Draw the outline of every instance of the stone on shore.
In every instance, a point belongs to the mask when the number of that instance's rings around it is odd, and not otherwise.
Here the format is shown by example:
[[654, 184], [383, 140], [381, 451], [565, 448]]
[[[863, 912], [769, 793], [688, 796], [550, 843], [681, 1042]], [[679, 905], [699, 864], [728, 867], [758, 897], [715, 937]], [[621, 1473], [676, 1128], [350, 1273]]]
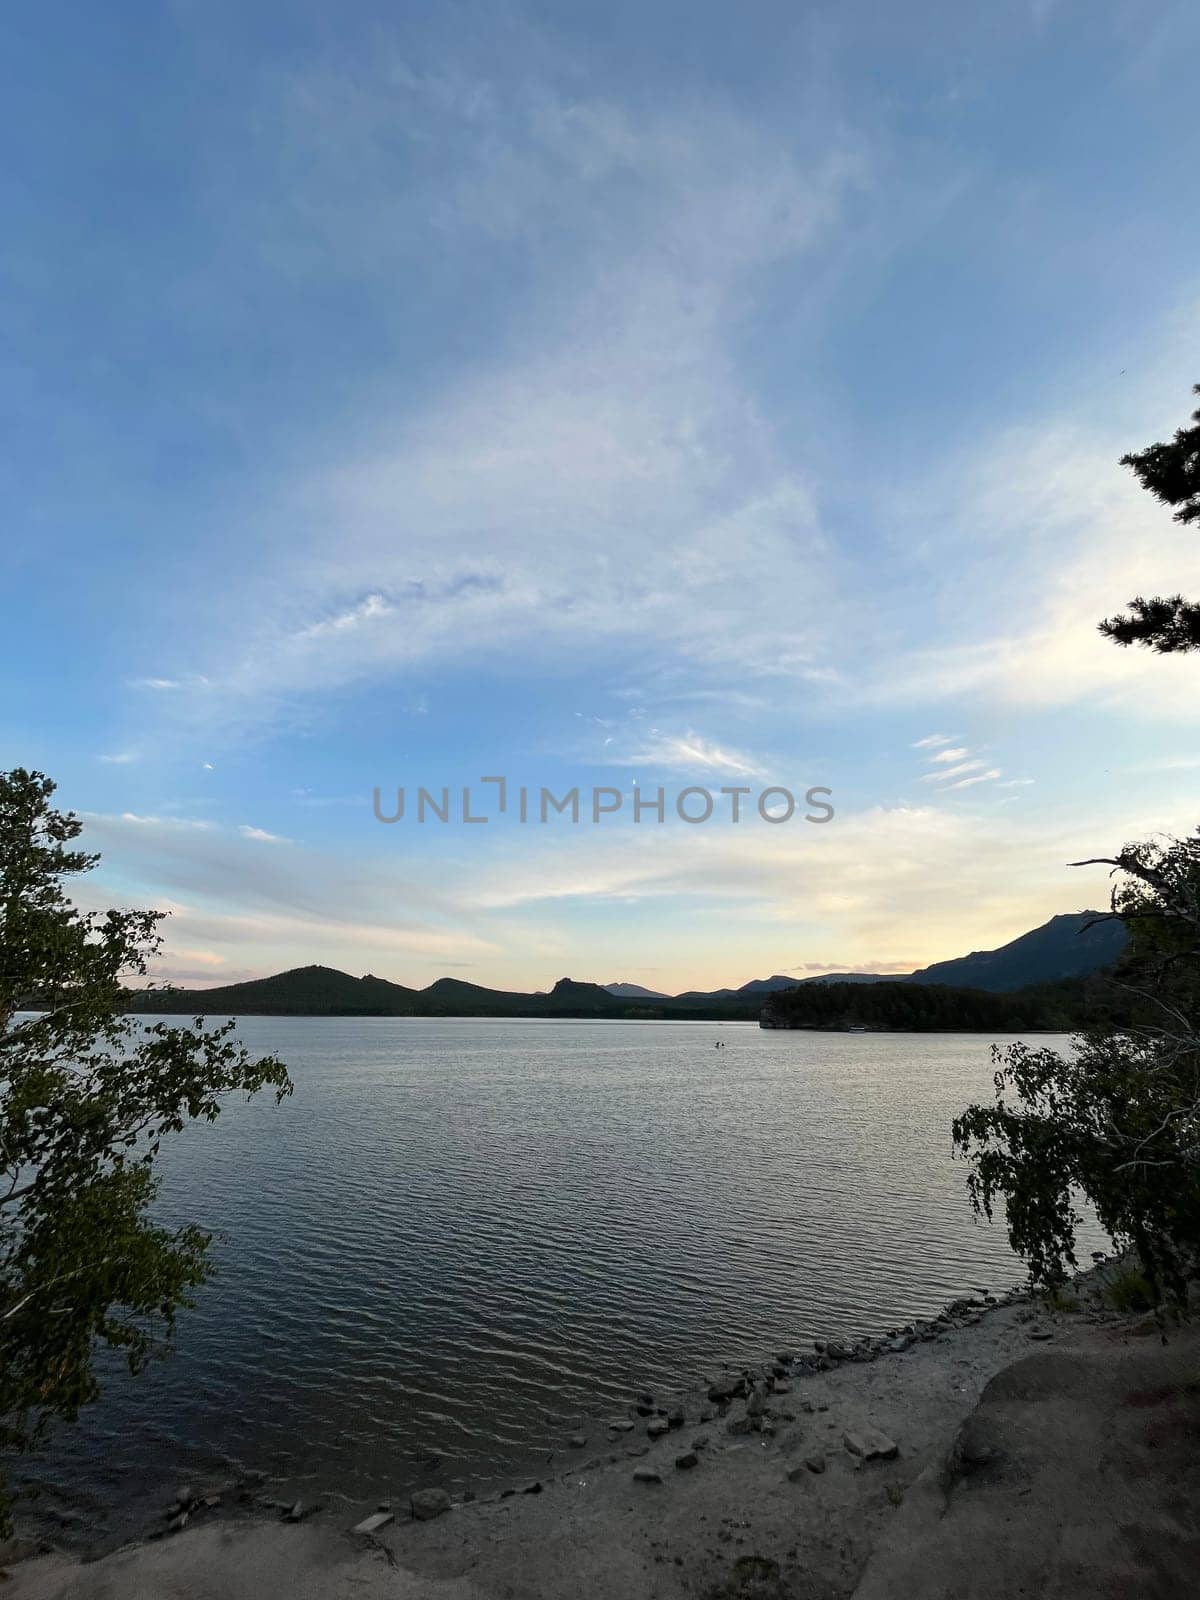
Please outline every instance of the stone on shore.
[[428, 1488], [413, 1492], [410, 1502], [412, 1513], [416, 1520], [431, 1520], [448, 1511], [451, 1505], [450, 1496], [443, 1488]]
[[647, 1424], [646, 1433], [652, 1439], [656, 1439], [666, 1434], [670, 1429], [671, 1425], [666, 1417], [655, 1417]]
[[650, 1484], [662, 1484], [661, 1475], [652, 1469], [643, 1467], [634, 1469], [633, 1478], [635, 1482]]
[[[380, 1511], [372, 1514], [356, 1525], [353, 1531], [360, 1534], [371, 1535], [377, 1532], [393, 1520], [393, 1513], [389, 1511]], [[418, 1491], [423, 1494], [430, 1491]]]
[[699, 1458], [695, 1450], [684, 1453], [676, 1458], [675, 1465], [677, 1469], [685, 1471], [697, 1467]]
[[846, 1450], [865, 1461], [880, 1459], [890, 1459], [898, 1455], [898, 1444], [871, 1424], [863, 1424], [846, 1428], [842, 1434]]

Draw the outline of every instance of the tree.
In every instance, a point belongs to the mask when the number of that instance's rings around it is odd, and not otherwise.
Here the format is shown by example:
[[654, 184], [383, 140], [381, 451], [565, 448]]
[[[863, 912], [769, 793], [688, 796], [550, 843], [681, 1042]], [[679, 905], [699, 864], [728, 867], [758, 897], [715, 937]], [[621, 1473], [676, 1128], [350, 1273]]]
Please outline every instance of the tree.
[[[1143, 486], [1165, 505], [1177, 507], [1173, 520], [1186, 524], [1200, 519], [1200, 409], [1192, 414], [1192, 426], [1178, 430], [1172, 441], [1153, 444], [1141, 452], [1126, 454], [1120, 462], [1134, 471]], [[1148, 599], [1139, 595], [1129, 602], [1130, 615], [1118, 614], [1099, 623], [1100, 632], [1124, 647], [1136, 643], [1164, 654], [1200, 649], [1200, 604], [1186, 601], [1181, 595]], [[1200, 383], [1193, 390], [1200, 395]]]
[[1124, 991], [1133, 1020], [1119, 1025], [1102, 1021], [1076, 1038], [1072, 1056], [1022, 1043], [996, 1052], [995, 1103], [970, 1107], [953, 1125], [954, 1146], [973, 1163], [967, 1184], [975, 1211], [989, 1217], [1002, 1196], [1012, 1246], [1028, 1260], [1032, 1281], [1049, 1287], [1061, 1282], [1075, 1262], [1076, 1195], [1083, 1194], [1119, 1246], [1135, 1248], [1156, 1294], [1180, 1299], [1200, 1257], [1200, 835], [1135, 845], [1104, 861], [1116, 878], [1111, 911], [1126, 920], [1131, 940], [1114, 982]]
[[[69, 902], [61, 880], [89, 871], [100, 858], [69, 847], [82, 831], [77, 816], [50, 807], [55, 785], [38, 772], [0, 772], [0, 1449], [17, 1452], [38, 1443], [54, 1419], [72, 1420], [100, 1391], [93, 1357], [103, 1344], [121, 1351], [134, 1373], [169, 1345], [177, 1313], [209, 1274], [209, 1235], [195, 1223], [169, 1230], [151, 1218], [157, 1186], [154, 1165], [163, 1138], [195, 1118], [215, 1119], [226, 1093], [274, 1088], [278, 1100], [292, 1090], [285, 1066], [272, 1056], [254, 1060], [231, 1037], [233, 1022], [207, 1030], [198, 1017], [193, 1027], [143, 1026], [125, 1016], [124, 975], [143, 975], [160, 944], [157, 911], [82, 913]], [[9, 1527], [11, 1494], [0, 1480], [0, 1527]], [[19, 1010], [42, 1008], [22, 1020]]]

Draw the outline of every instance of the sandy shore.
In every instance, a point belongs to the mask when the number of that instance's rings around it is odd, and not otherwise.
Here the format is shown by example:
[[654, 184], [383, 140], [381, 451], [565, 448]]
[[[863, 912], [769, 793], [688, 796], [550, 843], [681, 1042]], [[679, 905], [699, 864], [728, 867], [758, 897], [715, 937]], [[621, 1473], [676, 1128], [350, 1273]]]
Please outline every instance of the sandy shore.
[[[957, 1314], [869, 1360], [841, 1360], [811, 1374], [801, 1363], [810, 1350], [749, 1373], [713, 1373], [714, 1381], [745, 1390], [728, 1400], [695, 1395], [660, 1439], [647, 1437], [668, 1419], [630, 1413], [563, 1475], [417, 1520], [406, 1503], [372, 1535], [351, 1531], [375, 1506], [325, 1511], [298, 1522], [198, 1507], [182, 1530], [88, 1563], [55, 1551], [11, 1565], [4, 1592], [21, 1600], [208, 1600], [330, 1600], [381, 1595], [407, 1600], [697, 1600], [935, 1596], [1108, 1593], [1093, 1573], [1086, 1588], [1055, 1587], [1044, 1570], [1022, 1575], [986, 1553], [989, 1529], [1001, 1550], [1060, 1552], [1071, 1528], [1091, 1549], [1111, 1515], [1103, 1496], [1130, 1475], [1106, 1467], [1096, 1485], [1086, 1481], [1123, 1425], [1167, 1428], [1131, 1488], [1125, 1526], [1167, 1526], [1197, 1578], [1197, 1589], [1139, 1588], [1131, 1579], [1113, 1595], [1200, 1593], [1200, 1479], [1190, 1503], [1169, 1485], [1199, 1471], [1200, 1387], [1179, 1374], [1197, 1372], [1200, 1334], [1184, 1327], [1164, 1347], [1150, 1319], [1118, 1316], [1103, 1303], [1103, 1274], [1080, 1281], [1076, 1311], [1051, 1311], [1038, 1302], [959, 1305]], [[921, 1552], [948, 1540], [952, 1509], [968, 1531], [930, 1566]], [[1053, 1464], [1068, 1435], [1084, 1461]], [[1140, 1433], [1121, 1444], [1121, 1460], [1140, 1449]], [[1053, 1425], [1041, 1426], [1060, 1400], [1066, 1409]], [[994, 1442], [970, 1442], [986, 1422]], [[1162, 1484], [1149, 1468], [1174, 1463]], [[1171, 1455], [1180, 1428], [1188, 1448]], [[1083, 1485], [1059, 1504], [1069, 1482]]]

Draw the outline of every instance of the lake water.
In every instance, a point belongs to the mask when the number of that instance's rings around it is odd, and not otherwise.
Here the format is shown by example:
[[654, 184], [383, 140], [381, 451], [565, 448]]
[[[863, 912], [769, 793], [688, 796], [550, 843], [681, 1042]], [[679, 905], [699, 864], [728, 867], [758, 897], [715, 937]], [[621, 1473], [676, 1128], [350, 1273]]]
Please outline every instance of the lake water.
[[965, 1196], [965, 1165], [951, 1159], [950, 1120], [971, 1100], [991, 1095], [990, 1039], [975, 1035], [840, 1035], [763, 1031], [752, 1025], [251, 1018], [238, 1029], [251, 1050], [280, 1052], [295, 1078], [292, 1100], [231, 1103], [216, 1124], [190, 1128], [164, 1151], [161, 1215], [218, 1229], [217, 1275], [182, 1319], [175, 1354], [136, 1380], [115, 1373], [104, 1399], [35, 1466], [47, 1507], [74, 1506], [97, 1531], [142, 1524], [175, 1486], [246, 1467], [266, 1468], [299, 1496], [343, 1494], [357, 1503], [433, 1482], [453, 1489], [540, 1469], [577, 1426], [622, 1413], [636, 1389], [667, 1395], [700, 1384], [724, 1361], [747, 1362], [825, 1334], [884, 1331], [972, 1290], [1007, 1287], [1022, 1275], [1000, 1225], [975, 1224]]

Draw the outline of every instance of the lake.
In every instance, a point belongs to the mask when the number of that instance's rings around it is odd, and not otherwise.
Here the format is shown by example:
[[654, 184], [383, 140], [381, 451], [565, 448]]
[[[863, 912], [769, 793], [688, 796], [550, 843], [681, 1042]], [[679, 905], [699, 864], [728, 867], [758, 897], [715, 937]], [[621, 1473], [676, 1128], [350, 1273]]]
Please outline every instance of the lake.
[[190, 1128], [164, 1148], [160, 1215], [221, 1230], [213, 1249], [219, 1272], [182, 1320], [175, 1353], [135, 1381], [116, 1371], [103, 1400], [34, 1467], [47, 1506], [81, 1510], [89, 1531], [141, 1526], [178, 1485], [257, 1466], [283, 1479], [288, 1495], [399, 1496], [414, 1485], [475, 1486], [540, 1469], [577, 1427], [601, 1439], [600, 1419], [623, 1412], [637, 1389], [667, 1395], [699, 1385], [724, 1361], [747, 1362], [827, 1334], [885, 1331], [969, 1291], [1007, 1287], [1022, 1276], [1000, 1225], [977, 1225], [966, 1201], [964, 1163], [951, 1159], [950, 1121], [968, 1102], [991, 1094], [990, 1039], [976, 1035], [858, 1035], [763, 1031], [750, 1024], [378, 1019], [251, 1018], [238, 1031], [251, 1050], [280, 1052], [295, 1078], [293, 1099], [231, 1103], [217, 1123]]

